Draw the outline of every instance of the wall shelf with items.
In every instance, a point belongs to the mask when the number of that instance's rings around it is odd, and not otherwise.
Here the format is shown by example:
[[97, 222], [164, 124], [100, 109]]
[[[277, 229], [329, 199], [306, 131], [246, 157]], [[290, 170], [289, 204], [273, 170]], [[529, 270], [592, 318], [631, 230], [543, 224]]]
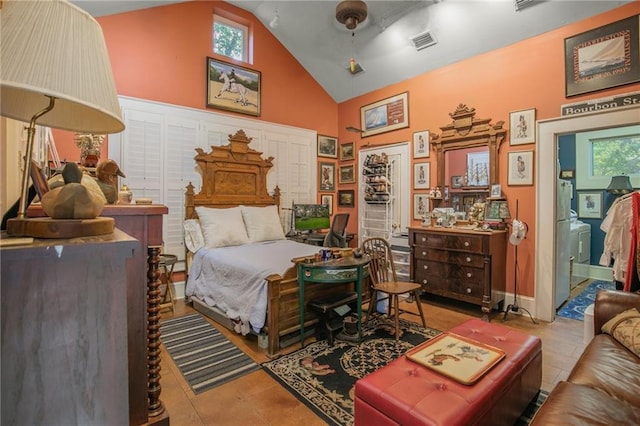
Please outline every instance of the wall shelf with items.
[[391, 198], [391, 168], [385, 155], [370, 154], [365, 161], [363, 172], [363, 181], [365, 184], [365, 194], [364, 199], [367, 204], [386, 204], [390, 202]]

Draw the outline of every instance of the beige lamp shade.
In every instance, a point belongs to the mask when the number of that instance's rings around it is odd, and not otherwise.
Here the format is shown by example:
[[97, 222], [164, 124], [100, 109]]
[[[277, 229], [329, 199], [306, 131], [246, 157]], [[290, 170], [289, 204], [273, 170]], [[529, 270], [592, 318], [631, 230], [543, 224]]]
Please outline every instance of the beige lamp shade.
[[10, 0], [1, 2], [0, 17], [0, 115], [29, 123], [36, 113], [48, 107], [50, 100], [47, 96], [56, 98], [54, 108], [37, 119], [37, 124], [66, 130], [102, 134], [116, 133], [124, 130], [111, 67], [101, 27], [94, 18], [84, 11], [66, 1], [60, 0], [24, 1], [18, 0]]

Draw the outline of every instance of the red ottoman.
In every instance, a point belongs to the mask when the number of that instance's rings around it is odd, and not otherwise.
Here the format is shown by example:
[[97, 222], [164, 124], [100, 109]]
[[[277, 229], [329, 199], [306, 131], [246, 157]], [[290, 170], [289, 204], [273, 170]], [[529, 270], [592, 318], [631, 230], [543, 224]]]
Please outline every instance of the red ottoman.
[[385, 425], [513, 425], [539, 390], [542, 377], [542, 362], [541, 339], [497, 324], [488, 323], [477, 319], [471, 319], [448, 331], [501, 349], [506, 353], [505, 358], [472, 386], [463, 385], [412, 361], [403, 356], [356, 382], [354, 408], [356, 426]]

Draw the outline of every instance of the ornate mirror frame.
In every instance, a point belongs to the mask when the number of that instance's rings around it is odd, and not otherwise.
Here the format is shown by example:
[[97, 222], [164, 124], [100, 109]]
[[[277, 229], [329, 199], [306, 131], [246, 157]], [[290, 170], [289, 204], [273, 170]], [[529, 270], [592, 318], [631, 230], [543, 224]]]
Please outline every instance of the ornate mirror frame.
[[498, 154], [500, 146], [505, 139], [508, 130], [503, 127], [506, 121], [499, 121], [493, 125], [490, 124], [492, 118], [475, 118], [475, 108], [470, 108], [463, 104], [459, 104], [455, 111], [449, 114], [454, 121], [440, 128], [443, 132], [439, 135], [431, 133], [431, 147], [436, 152], [437, 168], [437, 184], [442, 188], [447, 185], [445, 173], [445, 155], [447, 151], [483, 146], [487, 146], [489, 150], [489, 185], [498, 183]]

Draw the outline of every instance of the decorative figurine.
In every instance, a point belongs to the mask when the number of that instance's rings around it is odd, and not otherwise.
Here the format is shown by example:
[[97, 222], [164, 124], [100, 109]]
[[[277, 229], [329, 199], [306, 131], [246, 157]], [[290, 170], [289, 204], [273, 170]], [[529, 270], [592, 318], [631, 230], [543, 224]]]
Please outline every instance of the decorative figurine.
[[437, 186], [435, 190], [435, 198], [441, 198], [442, 196], [441, 190], [439, 186]]
[[117, 176], [126, 177], [124, 173], [120, 169], [117, 163], [113, 160], [107, 160], [100, 163], [96, 168], [97, 182], [105, 196], [108, 204], [115, 204], [118, 200]]
[[104, 198], [89, 188], [81, 184], [83, 174], [76, 163], [71, 162], [66, 164], [62, 172], [64, 181], [64, 185], [53, 188], [44, 194], [41, 201], [43, 209], [48, 216], [55, 219], [94, 219], [99, 215], [104, 206]]

